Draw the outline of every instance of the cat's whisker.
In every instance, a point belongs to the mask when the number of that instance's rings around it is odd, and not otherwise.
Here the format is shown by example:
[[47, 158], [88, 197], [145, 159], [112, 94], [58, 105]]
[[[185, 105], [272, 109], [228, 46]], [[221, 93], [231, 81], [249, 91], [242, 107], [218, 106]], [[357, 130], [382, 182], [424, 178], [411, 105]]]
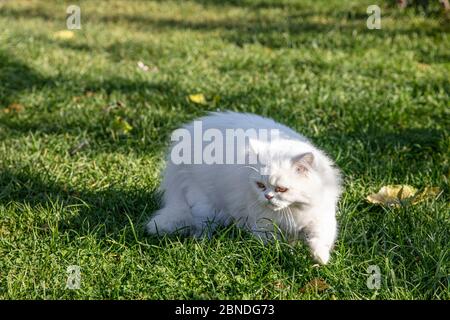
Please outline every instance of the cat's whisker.
[[252, 209], [258, 205], [259, 204], [259, 200], [254, 200], [249, 206], [249, 208], [253, 208]]
[[291, 222], [290, 219], [289, 214], [286, 209], [283, 209], [286, 221], [286, 232], [289, 233], [290, 233], [291, 226]]
[[292, 229], [291, 228], [290, 233], [293, 233], [294, 232], [296, 227], [296, 223], [294, 218], [293, 213], [290, 207], [287, 207], [287, 211], [288, 210], [291, 221]]
[[289, 220], [285, 208], [281, 208], [279, 211], [281, 215], [282, 219], [283, 228], [285, 232], [288, 232], [289, 228]]
[[286, 217], [288, 220], [288, 233], [290, 234], [292, 231], [293, 227], [292, 223], [293, 223], [291, 214], [289, 212], [289, 208], [286, 208], [284, 209], [286, 213]]
[[280, 211], [281, 215], [283, 219], [283, 224], [285, 225], [286, 231], [287, 232], [289, 232], [290, 226], [290, 222], [288, 216], [288, 214], [286, 208], [282, 208]]
[[242, 167], [243, 168], [248, 168], [253, 170], [259, 174], [259, 172], [257, 168], [247, 165]]

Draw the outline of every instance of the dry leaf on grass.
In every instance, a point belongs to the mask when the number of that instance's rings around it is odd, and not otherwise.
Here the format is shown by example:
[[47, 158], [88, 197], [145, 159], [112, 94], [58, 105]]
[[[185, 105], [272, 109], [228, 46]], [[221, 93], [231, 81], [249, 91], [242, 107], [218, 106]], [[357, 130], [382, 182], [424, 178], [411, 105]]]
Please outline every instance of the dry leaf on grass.
[[274, 288], [278, 289], [279, 290], [285, 289], [286, 287], [286, 285], [281, 281], [275, 281], [274, 284]]
[[103, 112], [108, 113], [112, 111], [113, 110], [117, 109], [124, 108], [124, 103], [121, 102], [121, 101], [117, 101], [107, 106], [102, 109]]
[[62, 30], [54, 33], [53, 36], [56, 39], [65, 40], [72, 39], [75, 35], [76, 34], [72, 31], [68, 30]]
[[324, 291], [330, 288], [330, 287], [326, 282], [326, 281], [320, 278], [315, 278], [310, 281], [302, 288], [300, 290], [301, 294], [302, 293], [323, 292]]
[[112, 124], [112, 128], [114, 132], [120, 135], [128, 135], [133, 128], [126, 120], [119, 116], [117, 116], [114, 120]]
[[407, 185], [387, 185], [389, 186], [384, 186], [376, 193], [367, 196], [367, 200], [371, 203], [377, 204], [381, 204], [389, 206], [394, 206], [398, 205], [404, 201], [413, 197], [417, 193], [417, 189], [411, 186]]
[[441, 192], [442, 190], [438, 187], [426, 187], [423, 191], [418, 193], [415, 197], [413, 201], [413, 204], [415, 204], [428, 199], [437, 198]]
[[196, 94], [192, 94], [188, 96], [189, 100], [194, 103], [198, 104], [202, 104], [203, 105], [207, 104], [207, 103], [206, 99], [204, 95], [200, 93]]
[[423, 191], [419, 192], [416, 188], [409, 185], [388, 185], [382, 187], [377, 193], [371, 194], [366, 198], [368, 202], [387, 206], [396, 207], [406, 204], [415, 204], [427, 199], [436, 197], [442, 191], [437, 187], [426, 187]]
[[24, 110], [24, 106], [20, 104], [16, 103], [12, 103], [12, 104], [7, 107], [8, 108], [3, 109], [3, 113], [14, 113], [12, 112], [18, 113]]

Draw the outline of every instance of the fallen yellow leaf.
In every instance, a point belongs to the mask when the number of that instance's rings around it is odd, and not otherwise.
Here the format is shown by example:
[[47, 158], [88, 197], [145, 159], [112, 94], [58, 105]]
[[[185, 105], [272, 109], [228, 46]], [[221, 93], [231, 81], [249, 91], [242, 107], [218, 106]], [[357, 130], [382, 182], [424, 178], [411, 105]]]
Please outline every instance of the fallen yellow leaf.
[[16, 103], [12, 103], [12, 104], [7, 107], [8, 108], [3, 109], [3, 112], [6, 113], [16, 112], [17, 113], [23, 111], [24, 108], [23, 105]]
[[274, 287], [277, 289], [285, 289], [286, 287], [286, 285], [281, 281], [275, 281], [274, 283]]
[[130, 132], [133, 128], [126, 120], [119, 116], [117, 116], [114, 120], [112, 124], [112, 127], [114, 131], [121, 135], [126, 135], [130, 133]]
[[197, 104], [201, 104], [203, 105], [207, 103], [205, 96], [203, 94], [199, 93], [200, 94], [193, 94], [189, 95], [189, 100]]
[[322, 292], [328, 289], [329, 289], [330, 286], [324, 280], [320, 278], [315, 278], [310, 281], [302, 288], [300, 290], [301, 293], [314, 292]]
[[435, 198], [440, 194], [442, 190], [438, 187], [426, 187], [423, 191], [419, 193], [415, 196], [413, 202], [411, 203], [415, 204], [430, 198]]
[[435, 197], [440, 193], [440, 189], [436, 187], [426, 187], [422, 192], [418, 192], [416, 188], [409, 185], [388, 185], [382, 187], [378, 192], [367, 196], [367, 201], [374, 204], [379, 204], [389, 206], [397, 207], [403, 204], [409, 204], [407, 203], [415, 204], [428, 198]]
[[72, 31], [68, 30], [60, 30], [62, 31], [58, 31], [53, 34], [53, 37], [57, 39], [65, 40], [73, 38], [75, 35], [76, 34]]

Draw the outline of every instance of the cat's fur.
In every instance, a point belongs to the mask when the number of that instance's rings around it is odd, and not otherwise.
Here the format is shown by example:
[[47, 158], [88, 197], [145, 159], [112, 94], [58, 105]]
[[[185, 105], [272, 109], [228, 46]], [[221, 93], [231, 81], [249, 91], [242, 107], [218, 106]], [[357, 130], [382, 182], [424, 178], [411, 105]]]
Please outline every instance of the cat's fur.
[[[216, 128], [225, 134], [225, 129], [279, 129], [280, 137], [269, 142], [250, 140], [249, 146], [237, 151], [247, 154], [254, 152], [261, 158], [269, 159], [267, 175], [260, 174], [261, 164], [252, 165], [240, 164], [184, 164], [176, 165], [168, 158], [162, 184], [164, 192], [164, 207], [158, 211], [147, 224], [147, 231], [156, 234], [170, 233], [184, 227], [191, 235], [200, 235], [204, 230], [207, 222], [226, 224], [233, 222], [252, 231], [256, 235], [266, 238], [268, 234], [274, 236], [274, 225], [291, 239], [303, 235], [311, 250], [314, 259], [321, 264], [326, 264], [330, 256], [330, 251], [336, 238], [337, 226], [335, 215], [337, 202], [341, 192], [341, 180], [339, 172], [328, 157], [304, 137], [291, 129], [272, 120], [255, 115], [230, 112], [214, 113], [200, 119], [204, 129]], [[286, 192], [275, 192], [275, 186], [287, 188]], [[193, 123], [184, 126], [193, 134]]]

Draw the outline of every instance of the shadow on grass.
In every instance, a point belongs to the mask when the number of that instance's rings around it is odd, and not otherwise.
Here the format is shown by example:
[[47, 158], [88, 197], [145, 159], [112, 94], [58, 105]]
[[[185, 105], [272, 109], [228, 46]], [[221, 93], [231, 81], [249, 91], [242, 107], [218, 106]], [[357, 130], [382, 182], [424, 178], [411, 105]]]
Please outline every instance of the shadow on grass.
[[[100, 239], [107, 237], [120, 238], [125, 227], [133, 225], [137, 234], [143, 235], [143, 227], [149, 216], [158, 206], [160, 196], [159, 192], [155, 190], [137, 189], [127, 190], [111, 188], [100, 191], [88, 191], [82, 188], [69, 187], [54, 181], [54, 177], [49, 174], [41, 176], [35, 173], [23, 172], [19, 173], [3, 169], [0, 173], [0, 203], [6, 206], [12, 202], [26, 204], [34, 208], [53, 208], [60, 205], [64, 211], [57, 222], [58, 228], [61, 232], [72, 230], [76, 232], [78, 236], [93, 234]], [[43, 225], [37, 226], [45, 230], [47, 226]]]
[[[145, 80], [133, 80], [119, 76], [115, 76], [100, 80], [85, 78], [66, 78], [62, 76], [47, 77], [40, 74], [5, 51], [0, 51], [0, 127], [7, 129], [8, 136], [23, 137], [31, 134], [40, 135], [62, 135], [76, 139], [82, 135], [90, 141], [88, 151], [93, 152], [124, 152], [131, 151], [149, 154], [161, 152], [165, 146], [171, 131], [187, 118], [186, 116], [172, 110], [174, 106], [182, 106], [187, 113], [200, 114], [200, 111], [186, 100], [188, 93], [172, 82], [153, 82]], [[28, 106], [18, 114], [14, 112], [4, 113], [2, 109], [20, 101], [21, 97], [32, 92], [48, 93], [45, 106], [39, 104]], [[124, 118], [133, 126], [133, 130], [125, 137], [116, 138], [113, 134], [114, 121], [118, 117]], [[52, 106], [64, 105], [65, 114], [61, 115], [61, 109]], [[116, 100], [117, 93], [125, 98], [125, 102]], [[103, 104], [96, 103], [96, 95], [100, 98]], [[77, 108], [76, 105], [84, 105], [83, 109]], [[65, 94], [54, 94], [59, 91]]]
[[0, 51], [0, 106], [7, 106], [11, 103], [15, 102], [22, 92], [26, 92], [35, 89], [39, 89], [44, 87], [53, 86], [53, 82], [52, 79], [44, 77], [22, 62], [12, 57], [12, 55], [5, 53], [7, 52]]
[[[196, 2], [205, 7], [211, 6], [218, 7], [235, 7], [253, 9], [285, 9], [296, 10], [303, 9], [304, 7], [301, 2], [296, 1], [298, 2], [279, 0], [256, 0], [258, 1], [250, 0], [193, 0]], [[156, 0], [159, 2], [163, 2], [165, 0]]]
[[[340, 132], [329, 132], [329, 136], [323, 138], [323, 144], [340, 146], [344, 154], [349, 154], [351, 158], [340, 159], [337, 164], [344, 171], [344, 176], [361, 177], [365, 176], [369, 173], [376, 176], [378, 180], [393, 183], [406, 183], [407, 179], [434, 168], [443, 173], [447, 170], [446, 165], [440, 162], [440, 156], [446, 153], [449, 147], [445, 131], [429, 128], [407, 128], [394, 131], [388, 131], [374, 126], [368, 131], [354, 131], [344, 135]], [[358, 146], [362, 149], [355, 152], [352, 146]]]
[[[297, 3], [268, 1], [244, 2], [231, 0], [227, 1], [218, 1], [197, 0], [204, 8], [226, 6], [247, 8], [258, 14], [247, 18], [234, 18], [226, 17], [218, 19], [198, 19], [172, 18], [156, 16], [149, 14], [131, 14], [110, 12], [103, 14], [84, 14], [84, 19], [92, 23], [118, 24], [123, 21], [129, 27], [145, 32], [184, 31], [217, 32], [213, 36], [222, 39], [238, 46], [243, 46], [247, 44], [259, 44], [273, 49], [312, 46], [311, 36], [316, 35], [318, 39], [323, 38], [319, 45], [336, 50], [354, 50], [356, 44], [365, 48], [373, 48], [373, 38], [386, 39], [401, 35], [412, 36], [434, 36], [449, 30], [447, 24], [436, 26], [423, 25], [419, 27], [383, 28], [382, 32], [376, 32], [367, 29], [366, 23], [368, 16], [366, 12], [366, 6], [352, 7], [347, 10], [331, 10], [327, 12], [312, 10]], [[19, 9], [7, 8], [0, 12], [0, 16], [15, 18], [37, 18], [49, 21], [62, 21], [60, 15], [52, 14], [41, 7]], [[278, 8], [285, 9], [278, 16], [268, 18], [259, 14], [261, 9]], [[71, 44], [67, 42], [62, 45], [76, 50], [88, 51], [89, 47], [82, 44]], [[355, 31], [364, 35], [370, 35], [370, 39], [366, 41], [350, 36]], [[104, 50], [115, 55], [120, 55], [113, 46]], [[399, 13], [395, 10], [396, 19]]]
[[[101, 106], [96, 112], [86, 116], [76, 114], [62, 118], [58, 116], [58, 110], [50, 113], [37, 109], [33, 117], [18, 117], [6, 115], [0, 115], [0, 125], [8, 129], [7, 135], [17, 137], [42, 134], [69, 135], [77, 137], [84, 133], [90, 141], [89, 152], [135, 152], [139, 154], [153, 154], [162, 152], [166, 145], [171, 131], [187, 120], [187, 114], [191, 117], [202, 115], [212, 107], [206, 106], [200, 109], [186, 102], [187, 91], [172, 82], [154, 83], [142, 80], [132, 80], [117, 76], [100, 81], [93, 79], [66, 79], [59, 77], [44, 77], [6, 52], [0, 50], [0, 102], [7, 104], [13, 102], [23, 94], [35, 90], [61, 90], [70, 98], [87, 92], [104, 95], [101, 100], [109, 101], [108, 97], [117, 92], [129, 97], [132, 104], [134, 95], [138, 94], [140, 100], [158, 100], [160, 106], [158, 112], [151, 108], [119, 108], [107, 113], [103, 112]], [[318, 139], [327, 142], [330, 138], [346, 152], [352, 149], [352, 142], [364, 141], [363, 155], [374, 155], [371, 160], [372, 168], [382, 172], [388, 162], [394, 157], [402, 156], [395, 164], [400, 165], [406, 161], [420, 168], [430, 164], [434, 153], [446, 153], [443, 142], [445, 135], [442, 130], [434, 129], [409, 128], [388, 131], [376, 123], [383, 123], [383, 109], [371, 116], [371, 129], [365, 131], [357, 130], [344, 134], [340, 132], [330, 132]], [[221, 104], [227, 109], [246, 112], [252, 112], [272, 117], [271, 112], [261, 102], [257, 103], [249, 98], [253, 96], [264, 97], [264, 92], [253, 93], [259, 88], [242, 88], [243, 92], [221, 96]], [[113, 140], [108, 129], [117, 115], [130, 120], [134, 128], [132, 134], [126, 139]], [[424, 81], [412, 83], [414, 95], [420, 95], [432, 86], [440, 87], [448, 82], [431, 83]], [[344, 163], [340, 165], [345, 171], [362, 174], [368, 171], [363, 163]], [[290, 110], [278, 110], [276, 119], [290, 118]], [[445, 117], [440, 118], [435, 114], [434, 123], [446, 126]], [[405, 170], [395, 170], [394, 174], [400, 180], [405, 174]], [[171, 105], [182, 106], [185, 113], [180, 113], [176, 109], [170, 111]], [[139, 143], [146, 134], [150, 136], [149, 143]], [[324, 121], [335, 122], [340, 118], [325, 118]], [[146, 128], [151, 128], [152, 134], [145, 133]], [[236, 109], [232, 106], [250, 106]]]
[[[75, 241], [87, 237], [93, 237], [101, 243], [108, 243], [112, 241], [128, 247], [139, 246], [147, 249], [149, 244], [163, 249], [167, 247], [171, 248], [180, 244], [187, 244], [188, 248], [194, 243], [201, 242], [207, 250], [212, 250], [217, 245], [216, 241], [240, 243], [244, 242], [252, 247], [252, 259], [267, 264], [267, 254], [271, 255], [271, 261], [278, 265], [290, 274], [296, 270], [312, 263], [307, 246], [300, 242], [294, 246], [290, 245], [283, 241], [264, 245], [249, 233], [234, 226], [218, 227], [211, 238], [197, 239], [187, 236], [178, 234], [161, 236], [148, 235], [145, 231], [145, 225], [149, 218], [159, 206], [161, 195], [158, 191], [142, 189], [127, 190], [112, 188], [100, 191], [88, 191], [82, 188], [69, 187], [54, 180], [50, 174], [44, 175], [39, 175], [35, 173], [4, 170], [0, 172], [0, 206], [20, 211], [24, 206], [31, 207], [36, 214], [27, 227], [35, 230], [44, 237], [52, 237], [51, 230], [58, 230], [59, 235], [71, 241]], [[234, 258], [236, 268], [244, 268], [243, 261], [239, 258]], [[42, 209], [46, 210], [45, 217], [37, 215]]]

